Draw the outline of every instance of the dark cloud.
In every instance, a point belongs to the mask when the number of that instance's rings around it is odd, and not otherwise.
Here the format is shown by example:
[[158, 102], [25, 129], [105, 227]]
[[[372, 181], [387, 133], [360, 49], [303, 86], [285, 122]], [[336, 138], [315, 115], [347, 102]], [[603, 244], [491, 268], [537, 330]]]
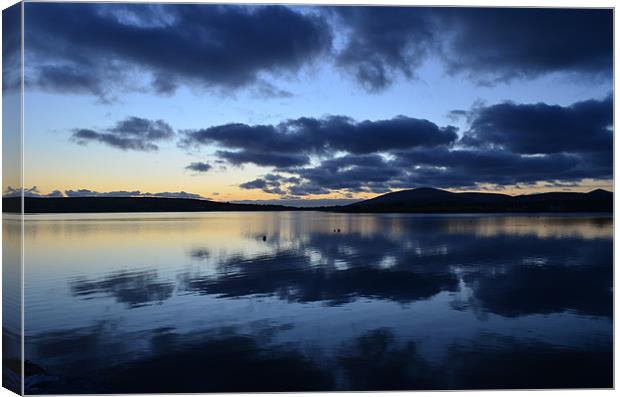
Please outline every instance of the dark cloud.
[[21, 7], [21, 3], [17, 3], [12, 6], [7, 8], [2, 11], [2, 89], [4, 93], [11, 91], [19, 90], [21, 86], [21, 46], [22, 42], [21, 37], [21, 22], [22, 18]]
[[611, 96], [603, 100], [589, 100], [575, 103], [566, 107], [542, 103], [534, 104], [525, 104], [505, 103], [478, 109], [473, 112], [473, 119], [470, 130], [464, 136], [463, 143], [480, 147], [500, 147], [516, 153], [529, 154], [572, 152], [608, 151], [612, 137], [613, 115], [613, 102]]
[[389, 86], [400, 76], [410, 79], [415, 77], [416, 70], [429, 58], [440, 59], [450, 73], [464, 74], [479, 83], [490, 84], [517, 78], [533, 78], [551, 73], [565, 73], [573, 75], [610, 78], [612, 74], [613, 54], [613, 14], [611, 9], [490, 8], [358, 7], [337, 7], [335, 11], [337, 23], [345, 30], [345, 45], [337, 55], [337, 63], [351, 71], [357, 80], [370, 90], [380, 90]]
[[240, 187], [243, 189], [263, 189], [267, 187], [267, 183], [264, 179], [260, 178], [241, 184]]
[[298, 199], [298, 196], [304, 196], [310, 194], [326, 194], [330, 192], [327, 188], [308, 181], [304, 181], [299, 177], [288, 177], [277, 174], [267, 174], [264, 177], [240, 184], [240, 188], [249, 190], [254, 189], [261, 190], [266, 193], [281, 195], [284, 198], [289, 198]]
[[250, 149], [236, 152], [230, 151], [217, 151], [216, 154], [221, 158], [234, 165], [241, 165], [246, 163], [250, 163], [262, 166], [289, 167], [300, 166], [309, 163], [310, 159], [307, 155], [299, 154], [278, 153], [258, 151]]
[[[136, 73], [146, 73], [150, 78], [150, 89], [163, 94], [172, 94], [181, 83], [194, 87], [232, 89], [262, 82], [264, 73], [275, 74], [294, 72], [331, 48], [331, 35], [329, 26], [318, 16], [281, 6], [192, 5], [172, 4], [161, 5], [133, 4], [112, 5], [86, 4], [28, 4], [27, 9], [29, 22], [26, 27], [26, 39], [28, 43], [28, 83], [41, 88], [66, 93], [90, 93], [104, 97], [116, 90], [143, 90], [145, 82], [135, 77]], [[282, 93], [274, 88], [273, 93]]]
[[469, 74], [479, 81], [489, 83], [500, 80], [509, 80], [515, 78], [531, 78], [550, 73], [562, 72], [584, 76], [593, 76], [602, 75], [611, 79], [613, 62], [613, 13], [611, 9], [562, 9], [540, 8], [447, 8], [437, 11], [449, 34], [444, 43], [443, 54], [451, 71]]
[[264, 178], [260, 178], [238, 185], [242, 189], [259, 189], [267, 193], [284, 195], [285, 193], [281, 188], [281, 182], [285, 182], [285, 178], [272, 174], [267, 174]]
[[116, 126], [109, 129], [110, 132], [126, 136], [133, 136], [142, 137], [150, 140], [167, 139], [174, 136], [174, 131], [168, 124], [161, 120], [151, 121], [151, 120], [135, 117], [128, 117], [127, 119], [117, 122]]
[[535, 156], [525, 156], [502, 150], [484, 149], [482, 150], [438, 150], [431, 152], [413, 151], [396, 153], [397, 159], [394, 164], [404, 168], [408, 170], [408, 175], [400, 182], [394, 183], [394, 187], [430, 186], [443, 187], [473, 187], [481, 183], [488, 183], [502, 185], [512, 185], [520, 183], [534, 183], [538, 181], [551, 181], [555, 180], [578, 181], [585, 178], [602, 179], [611, 178], [613, 169], [611, 164], [599, 166], [590, 162], [583, 156], [579, 154], [554, 153]]
[[369, 91], [379, 91], [388, 87], [399, 74], [407, 78], [413, 78], [416, 70], [429, 55], [435, 44], [439, 30], [434, 24], [431, 8], [373, 7], [336, 7], [335, 11], [337, 23], [347, 30], [345, 47], [337, 54], [337, 64], [353, 74], [356, 80]]
[[89, 129], [74, 129], [71, 138], [72, 140], [81, 145], [85, 145], [89, 142], [99, 142], [118, 149], [125, 150], [150, 151], [154, 151], [158, 150], [157, 145], [135, 138], [122, 137], [112, 133], [99, 132]]
[[197, 130], [185, 131], [180, 146], [193, 147], [209, 144], [213, 144], [238, 151], [219, 151], [218, 155], [233, 164], [253, 163], [259, 165], [281, 167], [301, 166], [310, 163], [309, 155], [322, 155], [340, 151], [359, 154], [387, 151], [400, 148], [431, 147], [452, 144], [457, 138], [456, 127], [440, 127], [427, 120], [398, 116], [390, 120], [366, 121], [358, 122], [343, 116], [331, 116], [322, 119], [302, 118], [286, 121], [277, 125], [263, 125], [229, 124]]
[[98, 142], [116, 148], [123, 150], [152, 151], [157, 151], [159, 148], [154, 142], [170, 139], [174, 136], [174, 131], [167, 123], [161, 120], [151, 120], [135, 117], [129, 117], [124, 120], [117, 122], [115, 126], [104, 130], [97, 130], [81, 128], [72, 130], [71, 139], [78, 144], [85, 145], [91, 142]]
[[38, 88], [48, 91], [55, 91], [63, 93], [92, 94], [97, 96], [107, 102], [109, 99], [100, 76], [78, 66], [43, 65], [37, 68], [38, 77], [36, 81]]
[[398, 180], [404, 176], [404, 169], [393, 164], [378, 154], [370, 155], [348, 155], [323, 161], [319, 166], [295, 170], [299, 177], [308, 183], [299, 184], [290, 191], [295, 195], [314, 194], [321, 194], [308, 189], [308, 187], [319, 186], [328, 191], [344, 189], [353, 192], [368, 191], [378, 193], [388, 190], [388, 183], [393, 180]]
[[207, 172], [211, 169], [212, 169], [212, 167], [209, 163], [203, 162], [193, 162], [189, 165], [185, 167], [188, 170], [202, 173]]
[[455, 127], [450, 126], [442, 128], [427, 120], [398, 116], [389, 120], [367, 121], [357, 122], [345, 116], [331, 116], [322, 119], [308, 118], [304, 117], [286, 121], [277, 125], [262, 125], [230, 124], [198, 130], [186, 131], [182, 144], [187, 146], [211, 143], [215, 143], [228, 148], [262, 151], [298, 153], [323, 153], [327, 151], [341, 150], [353, 153], [368, 153], [399, 148], [408, 148], [422, 146], [430, 147], [448, 144], [456, 140], [457, 136]]
[[332, 192], [328, 189], [315, 183], [305, 181], [300, 183], [292, 185], [288, 187], [288, 194], [295, 196], [318, 195], [328, 194]]

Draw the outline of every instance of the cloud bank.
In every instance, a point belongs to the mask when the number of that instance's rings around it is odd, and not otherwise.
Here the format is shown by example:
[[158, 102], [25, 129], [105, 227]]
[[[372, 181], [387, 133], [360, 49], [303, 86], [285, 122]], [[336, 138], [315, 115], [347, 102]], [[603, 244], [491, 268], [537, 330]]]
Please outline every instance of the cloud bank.
[[[574, 184], [586, 179], [605, 180], [613, 177], [612, 98], [608, 97], [601, 100], [587, 100], [564, 107], [555, 105], [506, 103], [477, 108], [469, 112], [470, 126], [459, 139], [453, 127], [440, 127], [428, 121], [399, 117], [390, 121], [356, 123], [340, 117], [303, 123], [288, 121], [276, 126], [255, 126], [235, 125], [229, 134], [219, 134], [232, 127], [222, 126], [198, 131], [183, 139], [206, 144], [215, 144], [238, 149], [238, 153], [249, 156], [243, 162], [271, 166], [275, 172], [239, 185], [243, 189], [257, 189], [267, 193], [293, 197], [334, 193], [382, 193], [395, 189], [429, 186], [449, 188], [478, 188], [483, 185], [507, 186], [528, 185], [545, 182], [550, 186], [564, 186]], [[287, 164], [280, 161], [285, 150], [292, 156], [304, 156], [304, 162]], [[250, 155], [259, 148], [260, 163]], [[316, 127], [312, 129], [290, 127], [309, 124]], [[224, 152], [218, 152], [222, 159], [230, 161]], [[345, 124], [329, 120], [347, 120]], [[242, 162], [236, 158], [233, 163]]]
[[452, 144], [457, 139], [456, 128], [451, 126], [442, 128], [427, 120], [398, 116], [390, 120], [368, 121], [357, 122], [345, 116], [332, 116], [321, 119], [311, 118], [302, 118], [285, 121], [277, 125], [263, 125], [229, 124], [196, 130], [185, 131], [180, 145], [185, 148], [213, 144], [229, 150], [219, 150], [218, 156], [235, 165], [250, 163], [263, 166], [288, 167], [299, 166], [310, 164], [310, 155], [329, 155], [339, 151], [361, 154], [405, 148], [425, 147], [429, 148]]
[[208, 199], [198, 194], [190, 193], [184, 191], [176, 192], [160, 192], [154, 193], [146, 192], [142, 192], [138, 190], [130, 191], [121, 190], [117, 191], [101, 192], [88, 189], [66, 190], [62, 191], [58, 190], [54, 190], [50, 193], [44, 194], [40, 192], [36, 185], [31, 188], [22, 189], [9, 187], [3, 193], [3, 197], [18, 197], [22, 196], [27, 197], [52, 198], [59, 197], [151, 197], [174, 198]]
[[32, 3], [25, 5], [28, 18], [25, 34], [28, 45], [26, 78], [28, 87], [52, 92], [93, 95], [105, 100], [113, 99], [123, 92], [147, 91], [170, 96], [181, 86], [227, 92], [250, 87], [266, 96], [288, 96], [292, 94], [278, 88], [276, 81], [282, 76], [297, 76], [306, 66], [318, 64], [341, 71], [370, 92], [383, 91], [400, 78], [415, 79], [419, 68], [428, 60], [438, 60], [447, 73], [461, 75], [483, 85], [519, 79], [531, 79], [551, 74], [564, 74], [581, 78], [611, 78], [613, 70], [613, 12], [601, 9], [376, 7], [354, 6], [349, 7], [181, 4], [89, 4]]
[[262, 82], [262, 73], [293, 73], [305, 64], [331, 47], [331, 35], [329, 27], [322, 18], [281, 6], [196, 5], [172, 4], [28, 4], [28, 22], [25, 33], [29, 51], [28, 82], [30, 86], [61, 93], [88, 93], [102, 97], [112, 97], [116, 92], [148, 90], [165, 95], [171, 94], [181, 85], [222, 89], [234, 89]]

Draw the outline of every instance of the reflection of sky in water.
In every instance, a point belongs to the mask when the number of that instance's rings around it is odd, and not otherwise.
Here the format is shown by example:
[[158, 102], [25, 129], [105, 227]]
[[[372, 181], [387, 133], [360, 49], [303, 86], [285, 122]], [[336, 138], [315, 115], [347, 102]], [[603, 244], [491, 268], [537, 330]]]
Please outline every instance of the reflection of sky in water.
[[[611, 372], [612, 254], [612, 218], [603, 216], [477, 216], [356, 215], [309, 213], [269, 213], [61, 215], [29, 216], [26, 225], [26, 357], [63, 381], [31, 391], [182, 391], [424, 388], [606, 386]], [[264, 369], [228, 382], [225, 374], [170, 384], [140, 382], [164, 370], [189, 374], [198, 369], [214, 371], [206, 351], [217, 352], [220, 347], [230, 361], [230, 370], [237, 371], [245, 365]], [[266, 382], [285, 367], [307, 376]], [[534, 372], [551, 366], [555, 369], [544, 377]], [[98, 384], [90, 375], [105, 369]], [[226, 343], [247, 348], [232, 352]], [[384, 374], [369, 380], [369, 373]], [[120, 374], [134, 377], [131, 383]]]
[[3, 273], [2, 284], [2, 331], [3, 387], [20, 394], [21, 390], [21, 362], [22, 330], [21, 325], [22, 299], [21, 288], [22, 283], [21, 274], [21, 258], [22, 238], [21, 227], [22, 223], [19, 215], [3, 214], [2, 219], [3, 246], [2, 251], [2, 269]]

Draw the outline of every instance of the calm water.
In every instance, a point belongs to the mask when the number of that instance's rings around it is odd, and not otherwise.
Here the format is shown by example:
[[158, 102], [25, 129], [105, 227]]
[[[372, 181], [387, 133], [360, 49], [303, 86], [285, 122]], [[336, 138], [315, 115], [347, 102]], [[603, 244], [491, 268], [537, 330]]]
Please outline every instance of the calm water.
[[28, 393], [190, 392], [249, 391], [588, 387], [612, 387], [612, 218], [598, 215], [443, 216], [294, 213], [125, 214], [28, 216], [25, 228], [25, 347]]

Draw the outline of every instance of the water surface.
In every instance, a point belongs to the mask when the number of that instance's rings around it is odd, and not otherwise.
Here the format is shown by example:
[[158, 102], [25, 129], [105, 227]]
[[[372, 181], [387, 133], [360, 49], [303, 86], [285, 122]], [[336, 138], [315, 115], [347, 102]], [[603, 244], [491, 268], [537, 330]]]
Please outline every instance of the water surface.
[[612, 387], [612, 305], [613, 227], [611, 215], [376, 215], [305, 212], [260, 213], [121, 214], [29, 215], [25, 225], [25, 354], [30, 366], [26, 387], [28, 393], [96, 393], [422, 389]]

